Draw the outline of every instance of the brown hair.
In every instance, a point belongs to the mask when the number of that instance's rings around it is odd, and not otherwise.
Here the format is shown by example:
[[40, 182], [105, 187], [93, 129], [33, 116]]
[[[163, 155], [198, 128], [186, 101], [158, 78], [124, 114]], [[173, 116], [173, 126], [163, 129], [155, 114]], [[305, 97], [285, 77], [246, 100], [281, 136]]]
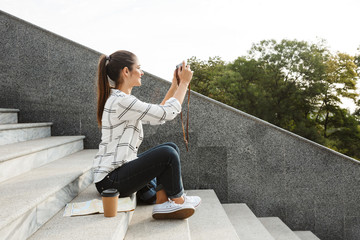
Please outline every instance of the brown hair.
[[136, 55], [128, 51], [122, 50], [115, 52], [108, 57], [105, 55], [101, 55], [99, 59], [98, 68], [98, 79], [97, 94], [98, 98], [97, 105], [97, 118], [98, 126], [101, 127], [102, 123], [101, 123], [104, 107], [107, 100], [110, 94], [110, 85], [108, 79], [108, 77], [115, 82], [115, 87], [117, 89], [122, 80], [120, 73], [123, 68], [127, 67], [131, 72], [136, 60]]

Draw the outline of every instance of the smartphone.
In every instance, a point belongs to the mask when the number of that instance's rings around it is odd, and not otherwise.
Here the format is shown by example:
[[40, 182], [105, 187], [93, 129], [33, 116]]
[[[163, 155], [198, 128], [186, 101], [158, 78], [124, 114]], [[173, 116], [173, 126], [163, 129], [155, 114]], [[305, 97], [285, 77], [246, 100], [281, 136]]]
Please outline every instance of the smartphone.
[[177, 65], [176, 66], [176, 74], [177, 84], [179, 85], [180, 84], [180, 80], [177, 69], [180, 68], [180, 72], [182, 69], [182, 63], [181, 63]]
[[181, 71], [182, 69], [182, 63], [181, 63], [177, 65], [176, 64], [176, 69], [180, 68]]

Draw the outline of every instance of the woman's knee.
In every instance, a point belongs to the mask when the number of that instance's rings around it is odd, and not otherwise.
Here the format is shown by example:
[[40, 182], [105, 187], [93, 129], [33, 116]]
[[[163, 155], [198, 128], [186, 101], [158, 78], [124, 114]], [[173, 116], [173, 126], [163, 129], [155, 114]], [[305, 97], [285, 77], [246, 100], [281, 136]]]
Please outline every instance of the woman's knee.
[[175, 143], [171, 142], [168, 142], [164, 144], [170, 146], [174, 149], [175, 149], [175, 150], [179, 155], [180, 153], [180, 151], [178, 147]]
[[164, 146], [163, 150], [166, 155], [168, 158], [170, 162], [168, 163], [172, 164], [175, 164], [180, 165], [180, 158], [179, 154], [176, 149], [171, 146], [167, 145], [168, 146]]

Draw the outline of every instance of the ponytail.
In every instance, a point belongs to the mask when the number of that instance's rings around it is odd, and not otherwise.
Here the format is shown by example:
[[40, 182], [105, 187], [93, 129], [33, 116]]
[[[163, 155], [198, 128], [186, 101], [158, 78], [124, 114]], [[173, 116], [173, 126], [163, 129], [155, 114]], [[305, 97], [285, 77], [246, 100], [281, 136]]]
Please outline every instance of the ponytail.
[[110, 95], [110, 85], [108, 80], [108, 76], [115, 84], [115, 88], [118, 88], [122, 81], [120, 72], [123, 68], [127, 67], [131, 71], [135, 63], [136, 57], [133, 53], [124, 50], [120, 50], [115, 52], [109, 56], [101, 55], [99, 60], [98, 67], [98, 71], [97, 94], [98, 98], [97, 107], [97, 118], [98, 126], [101, 127], [102, 125], [102, 117], [104, 109], [105, 104], [107, 100]]
[[106, 101], [110, 94], [110, 86], [107, 78], [106, 67], [106, 62], [107, 60], [105, 55], [101, 55], [99, 60], [98, 69], [98, 81], [97, 94], [98, 98], [97, 105], [97, 118], [98, 126], [101, 127], [102, 123], [102, 117], [105, 104]]

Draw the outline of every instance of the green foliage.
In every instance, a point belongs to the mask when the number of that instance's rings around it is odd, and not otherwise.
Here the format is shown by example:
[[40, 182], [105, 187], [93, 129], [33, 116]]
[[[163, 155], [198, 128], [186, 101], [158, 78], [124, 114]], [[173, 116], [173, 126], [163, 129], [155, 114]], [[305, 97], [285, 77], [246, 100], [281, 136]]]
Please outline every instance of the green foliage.
[[344, 154], [351, 156], [355, 158], [360, 159], [359, 147], [360, 145], [360, 134], [359, 121], [356, 120], [355, 116], [351, 115], [346, 109], [342, 109], [338, 108], [335, 114], [330, 117], [331, 121], [331, 127], [328, 131], [328, 139], [334, 143], [331, 147], [336, 148], [336, 150]]
[[[360, 65], [360, 56], [352, 56], [342, 53], [332, 54], [327, 48], [324, 41], [315, 44], [294, 40], [283, 40], [279, 42], [272, 40], [265, 40], [251, 46], [248, 56], [239, 57], [232, 62], [227, 63], [219, 57], [210, 58], [206, 62], [193, 57], [187, 60], [194, 72], [192, 84], [192, 89], [200, 93], [232, 106], [295, 133], [355, 158], [360, 159], [359, 142], [360, 144], [360, 102], [356, 87]], [[359, 107], [352, 115], [344, 109], [339, 108], [343, 97], [353, 99]]]

